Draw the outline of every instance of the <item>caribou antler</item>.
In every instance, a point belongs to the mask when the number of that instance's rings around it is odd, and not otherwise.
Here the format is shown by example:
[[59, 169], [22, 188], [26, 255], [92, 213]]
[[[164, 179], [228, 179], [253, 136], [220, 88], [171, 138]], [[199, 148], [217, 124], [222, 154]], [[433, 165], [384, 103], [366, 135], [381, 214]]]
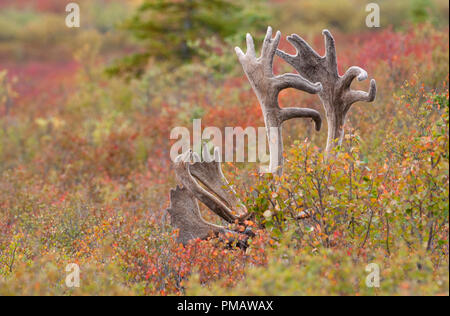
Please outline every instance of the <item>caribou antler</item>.
[[376, 94], [376, 83], [374, 79], [371, 80], [369, 92], [359, 91], [355, 91], [350, 88], [352, 81], [356, 78], [360, 81], [366, 80], [368, 76], [366, 71], [359, 67], [354, 66], [348, 69], [344, 76], [339, 76], [338, 72], [335, 42], [331, 34], [328, 30], [324, 30], [326, 54], [321, 56], [309, 46], [307, 42], [295, 34], [287, 37], [287, 39], [297, 50], [297, 55], [291, 55], [279, 50], [276, 51], [277, 55], [293, 66], [297, 70], [299, 74], [311, 81], [317, 81], [322, 83], [323, 89], [319, 94], [326, 112], [328, 127], [328, 135], [326, 151], [328, 153], [337, 145], [341, 145], [344, 135], [344, 126], [347, 114], [352, 104], [359, 101], [371, 102], [374, 101]]
[[225, 228], [220, 226], [214, 225], [207, 222], [201, 216], [197, 200], [188, 189], [177, 186], [176, 189], [172, 189], [170, 192], [170, 207], [166, 210], [170, 213], [171, 225], [178, 229], [179, 229], [178, 242], [180, 243], [187, 244], [190, 240], [197, 239], [205, 239], [211, 236], [226, 232]]
[[281, 33], [277, 32], [275, 38], [272, 38], [272, 28], [269, 27], [263, 44], [261, 57], [257, 59], [253, 40], [250, 34], [247, 34], [247, 51], [245, 55], [240, 48], [236, 47], [235, 51], [244, 70], [260, 103], [264, 117], [269, 142], [270, 158], [269, 172], [275, 172], [281, 175], [283, 163], [283, 143], [281, 126], [284, 121], [294, 118], [312, 118], [315, 122], [317, 131], [321, 129], [321, 118], [319, 112], [312, 109], [300, 108], [288, 108], [280, 109], [278, 101], [278, 96], [281, 91], [288, 88], [295, 88], [313, 94], [319, 93], [322, 89], [322, 85], [319, 82], [314, 84], [297, 74], [285, 74], [277, 76], [273, 75], [273, 60], [279, 44]]
[[221, 239], [229, 243], [234, 243], [241, 248], [245, 248], [249, 245], [247, 243], [248, 237], [252, 237], [255, 235], [248, 227], [243, 233], [230, 230], [222, 226], [212, 224], [205, 221], [201, 216], [197, 200], [188, 189], [177, 186], [176, 189], [172, 189], [170, 192], [170, 207], [166, 210], [170, 215], [171, 225], [178, 229], [179, 231], [177, 242], [185, 245], [190, 241], [196, 239], [206, 239], [210, 237], [215, 237], [219, 235], [223, 235], [224, 239]]
[[[202, 162], [198, 154], [189, 151], [177, 157], [175, 161], [175, 170], [176, 176], [181, 186], [177, 186], [176, 190], [171, 190], [170, 197], [170, 206], [167, 210], [171, 216], [171, 224], [180, 230], [179, 234], [178, 241], [184, 244], [193, 239], [205, 239], [211, 236], [226, 233], [229, 235], [228, 241], [238, 241], [239, 245], [245, 247], [246, 236], [243, 241], [239, 233], [229, 230], [224, 227], [212, 224], [205, 221], [201, 216], [198, 206], [197, 199], [207, 206], [207, 207], [226, 221], [230, 223], [238, 222], [242, 223], [248, 216], [246, 208], [237, 198], [234, 191], [223, 176], [218, 148], [216, 148], [214, 161], [209, 155], [209, 152], [205, 149], [203, 154], [206, 161]], [[245, 230], [244, 235], [251, 235], [253, 233], [249, 230]], [[208, 190], [204, 189], [197, 181], [198, 179]]]
[[[211, 210], [227, 222], [233, 223], [237, 220], [241, 220], [236, 211], [234, 211], [230, 208], [238, 204], [236, 199], [228, 199], [229, 195], [225, 190], [221, 189], [217, 192], [213, 189], [217, 189], [218, 185], [221, 181], [221, 169], [213, 164], [206, 162], [200, 162], [200, 157], [195, 153], [188, 151], [183, 155], [176, 158], [175, 165], [175, 170], [176, 176], [180, 184], [189, 190], [193, 195], [207, 206]], [[208, 189], [212, 189], [212, 193], [206, 190], [197, 182], [193, 175], [192, 169], [194, 169], [196, 174], [201, 182], [209, 185]], [[193, 159], [195, 162], [192, 164], [189, 162]], [[216, 194], [220, 197], [218, 198], [212, 194]], [[216, 163], [220, 165], [220, 161]], [[246, 214], [242, 214], [245, 218]]]
[[204, 161], [200, 162], [199, 156], [194, 152], [194, 163], [188, 167], [192, 175], [198, 180], [211, 192], [218, 196], [228, 209], [231, 210], [239, 216], [243, 217], [247, 215], [247, 210], [243, 203], [237, 198], [237, 194], [228, 182], [223, 174], [221, 166], [221, 161], [219, 148], [215, 148], [214, 153], [214, 159], [210, 156], [209, 151], [205, 145], [203, 152]]

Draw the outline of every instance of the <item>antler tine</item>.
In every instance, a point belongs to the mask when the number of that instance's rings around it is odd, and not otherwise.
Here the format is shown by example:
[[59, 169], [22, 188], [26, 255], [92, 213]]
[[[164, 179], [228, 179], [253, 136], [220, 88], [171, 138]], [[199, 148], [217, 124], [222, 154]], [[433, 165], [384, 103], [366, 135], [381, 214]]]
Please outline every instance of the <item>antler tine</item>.
[[246, 55], [251, 58], [257, 57], [256, 56], [256, 54], [254, 42], [252, 37], [250, 33], [247, 33], [246, 36], [247, 50]]
[[235, 51], [241, 62], [242, 63], [245, 58], [256, 58], [256, 54], [254, 42], [252, 37], [250, 33], [247, 33], [246, 36], [246, 41], [247, 49], [245, 55], [243, 52], [240, 47], [235, 47]]
[[325, 47], [326, 53], [325, 57], [328, 63], [329, 70], [333, 71], [333, 72], [336, 76], [338, 75], [337, 60], [336, 52], [335, 41], [333, 37], [329, 31], [325, 29], [322, 33], [324, 35], [325, 39]]
[[[293, 57], [299, 57], [307, 63], [316, 63], [322, 58], [305, 40], [296, 34], [292, 34], [292, 35], [287, 37], [287, 40], [295, 47], [297, 51], [297, 55]], [[279, 50], [279, 52], [283, 52], [281, 51]]]
[[269, 51], [271, 47], [270, 42], [271, 44], [272, 38], [272, 27], [269, 26], [267, 30], [265, 38], [263, 43], [262, 50], [262, 55], [269, 55]]
[[297, 55], [293, 55], [286, 53], [285, 52], [278, 49], [276, 51], [276, 55], [277, 55], [284, 60], [289, 64], [292, 66], [294, 66]]
[[221, 154], [220, 149], [219, 147], [215, 147], [214, 152], [214, 161], [218, 162], [222, 162]]
[[202, 150], [203, 161], [206, 162], [210, 162], [214, 161], [214, 158], [212, 157], [207, 145], [208, 144], [205, 144]]
[[360, 101], [367, 102], [372, 102], [375, 100], [377, 91], [376, 82], [373, 78], [370, 83], [370, 87], [368, 92], [359, 90], [350, 90], [346, 92], [345, 98], [347, 106], [346, 107], [346, 111], [350, 110], [351, 105], [355, 103]]
[[351, 66], [341, 78], [339, 85], [337, 88], [339, 92], [341, 92], [346, 89], [349, 89], [354, 79], [357, 77], [358, 81], [362, 81], [367, 80], [368, 76], [367, 72], [363, 69], [357, 66]]
[[281, 39], [281, 32], [279, 31], [276, 32], [275, 38], [272, 38], [272, 29], [269, 25], [263, 44], [261, 56], [261, 59], [267, 59], [267, 62], [265, 64], [267, 68], [266, 71], [268, 73], [272, 73], [273, 75], [273, 62], [276, 51], [278, 46]]
[[316, 130], [320, 131], [322, 123], [322, 119], [320, 115], [317, 111], [311, 109], [305, 108], [285, 108], [281, 110], [282, 120], [285, 121], [295, 118], [310, 118], [315, 122]]
[[194, 152], [192, 152], [192, 158], [194, 159], [192, 159], [194, 163], [198, 163], [196, 162], [200, 163], [202, 160], [202, 159], [199, 155], [198, 153]]
[[373, 79], [371, 80], [370, 85], [369, 92], [352, 90], [350, 87], [355, 78], [359, 81], [363, 81], [368, 78], [368, 74], [365, 70], [357, 66], [353, 66], [348, 69], [346, 73], [342, 76], [337, 84], [336, 90], [338, 95], [344, 95], [345, 101], [345, 113], [349, 110], [352, 104], [359, 101], [372, 102], [375, 100], [376, 92], [376, 81]]
[[276, 86], [280, 91], [289, 88], [293, 88], [312, 94], [316, 94], [322, 91], [323, 88], [321, 82], [312, 83], [301, 76], [296, 74], [291, 74], [289, 73], [287, 74], [280, 75], [274, 78], [276, 81]]

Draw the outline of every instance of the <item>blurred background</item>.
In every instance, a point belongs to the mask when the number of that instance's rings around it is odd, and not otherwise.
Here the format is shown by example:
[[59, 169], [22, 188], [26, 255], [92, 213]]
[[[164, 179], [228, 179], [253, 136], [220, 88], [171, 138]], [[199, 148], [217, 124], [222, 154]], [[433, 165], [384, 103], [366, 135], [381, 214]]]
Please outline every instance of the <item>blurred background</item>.
[[[267, 24], [281, 30], [284, 36], [297, 32], [307, 40], [319, 39], [322, 29], [328, 28], [335, 34], [356, 34], [361, 37], [387, 29], [404, 30], [412, 25], [428, 22], [437, 27], [448, 26], [448, 2], [444, 0], [401, 0], [395, 1], [381, 0], [376, 2], [381, 8], [381, 28], [368, 29], [365, 24], [367, 13], [364, 6], [371, 1], [349, 0], [336, 1], [330, 0], [304, 0], [300, 1], [288, 0], [214, 1], [182, 1], [108, 0], [76, 1], [81, 7], [81, 29], [71, 29], [65, 26], [65, 5], [71, 1], [45, 0], [0, 0], [0, 67], [7, 69], [10, 75], [27, 76], [27, 83], [21, 81], [18, 87], [20, 93], [25, 86], [30, 90], [36, 90], [36, 85], [30, 85], [36, 75], [41, 85], [51, 82], [42, 78], [52, 72], [52, 77], [64, 76], [67, 80], [81, 64], [95, 61], [111, 74], [120, 73], [141, 75], [151, 61], [178, 67], [190, 63], [197, 63], [207, 66], [217, 74], [223, 75], [240, 68], [233, 55], [233, 46], [242, 45], [246, 31], [259, 36], [264, 35]], [[82, 53], [89, 54], [88, 59], [81, 57]], [[116, 57], [126, 57], [120, 60]]]

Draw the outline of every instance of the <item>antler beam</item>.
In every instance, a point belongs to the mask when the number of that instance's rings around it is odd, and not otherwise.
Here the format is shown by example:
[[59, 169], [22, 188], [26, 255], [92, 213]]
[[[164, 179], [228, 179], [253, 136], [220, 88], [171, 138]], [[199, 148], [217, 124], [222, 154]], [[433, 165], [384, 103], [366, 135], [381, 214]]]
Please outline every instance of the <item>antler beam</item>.
[[337, 145], [341, 145], [344, 135], [344, 126], [347, 114], [352, 105], [357, 101], [372, 102], [375, 100], [376, 92], [376, 83], [373, 78], [370, 83], [370, 88], [368, 92], [362, 91], [355, 91], [350, 88], [352, 82], [356, 78], [360, 81], [366, 80], [368, 76], [366, 71], [359, 67], [354, 66], [348, 69], [344, 76], [339, 76], [338, 72], [335, 42], [331, 34], [328, 30], [324, 30], [326, 54], [322, 57], [312, 48], [308, 44], [305, 40], [295, 34], [287, 37], [287, 39], [297, 50], [297, 55], [291, 55], [277, 49], [276, 54], [294, 67], [300, 75], [311, 81], [317, 81], [322, 83], [323, 87], [319, 94], [326, 112], [328, 127], [328, 136], [326, 150], [327, 154]]
[[269, 172], [281, 175], [283, 166], [283, 154], [282, 123], [287, 120], [295, 118], [312, 118], [316, 125], [316, 129], [320, 131], [321, 125], [321, 118], [320, 113], [312, 109], [292, 108], [280, 108], [278, 100], [279, 93], [283, 90], [289, 88], [293, 88], [313, 94], [319, 93], [322, 89], [321, 83], [312, 83], [301, 76], [296, 74], [286, 74], [275, 76], [273, 72], [273, 60], [277, 50], [281, 36], [281, 32], [277, 32], [275, 38], [272, 38], [272, 28], [269, 27], [263, 43], [262, 52], [260, 57], [256, 57], [254, 42], [250, 34], [247, 34], [247, 51], [245, 55], [239, 47], [235, 48], [236, 53], [247, 77], [259, 101], [264, 117], [269, 142], [270, 158]]

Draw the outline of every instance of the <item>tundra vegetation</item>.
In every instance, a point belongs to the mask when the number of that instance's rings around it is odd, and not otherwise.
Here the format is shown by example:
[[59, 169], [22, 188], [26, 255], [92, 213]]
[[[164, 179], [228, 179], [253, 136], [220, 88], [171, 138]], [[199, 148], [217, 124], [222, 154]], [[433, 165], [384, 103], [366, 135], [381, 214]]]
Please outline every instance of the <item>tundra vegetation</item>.
[[[0, 13], [0, 295], [424, 295], [449, 295], [449, 280], [449, 52], [448, 1], [382, 1], [381, 29], [368, 29], [364, 24], [366, 12], [354, 1], [253, 1], [246, 7], [231, 12], [236, 21], [232, 28], [208, 28], [200, 41], [190, 31], [172, 43], [174, 52], [160, 49], [149, 39], [129, 36], [140, 32], [136, 17], [151, 9], [151, 14], [174, 22], [162, 7], [143, 7], [153, 1], [79, 1], [82, 15], [80, 30], [62, 28], [64, 7], [58, 0], [20, 1], [2, 1]], [[207, 126], [281, 126], [275, 145], [282, 150], [273, 174], [259, 174], [257, 163], [200, 163], [192, 152], [192, 162], [170, 161], [170, 130], [176, 126], [190, 126], [197, 117]], [[77, 263], [81, 270], [80, 288], [68, 288], [65, 283], [67, 264]], [[366, 287], [367, 265], [374, 263], [380, 266], [380, 288]], [[206, 16], [209, 27], [217, 7], [202, 7], [194, 21], [197, 28]], [[182, 237], [185, 221], [202, 233], [194, 239]], [[267, 29], [250, 21], [255, 17], [283, 33], [267, 35]], [[152, 47], [152, 53], [138, 59], [128, 57]], [[234, 46], [245, 47], [247, 42], [251, 51], [234, 53]], [[265, 81], [274, 83], [273, 90], [259, 89]], [[317, 112], [323, 119], [321, 131], [317, 132]], [[295, 117], [315, 118], [315, 124], [306, 119], [284, 120]], [[263, 66], [258, 70], [257, 56], [263, 56]], [[353, 80], [376, 78], [376, 99], [374, 82]], [[181, 208], [173, 195], [183, 195]], [[264, 80], [251, 79], [257, 71]], [[317, 64], [311, 73], [309, 61]], [[283, 108], [293, 115], [282, 116]], [[186, 204], [190, 217], [185, 217]]]

